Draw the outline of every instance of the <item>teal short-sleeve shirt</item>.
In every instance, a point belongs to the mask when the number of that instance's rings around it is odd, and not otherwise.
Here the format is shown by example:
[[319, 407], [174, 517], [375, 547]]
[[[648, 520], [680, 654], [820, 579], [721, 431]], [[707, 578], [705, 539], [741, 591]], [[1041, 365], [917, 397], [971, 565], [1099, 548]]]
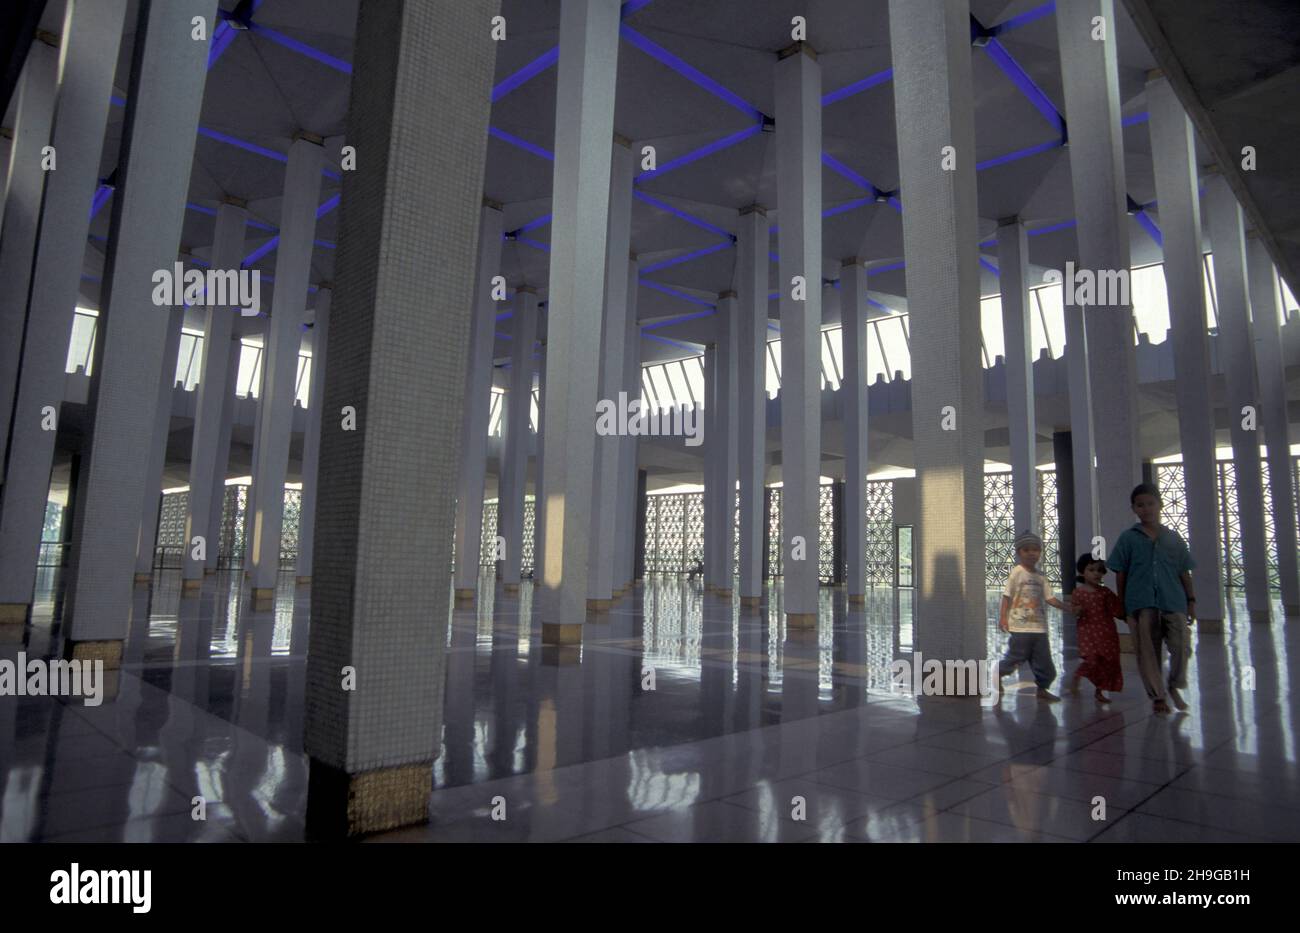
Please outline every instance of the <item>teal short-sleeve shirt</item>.
[[1156, 608], [1166, 612], [1186, 613], [1188, 608], [1186, 593], [1180, 578], [1183, 573], [1194, 569], [1195, 565], [1185, 540], [1175, 531], [1162, 525], [1155, 540], [1143, 532], [1140, 523], [1136, 523], [1119, 537], [1107, 561], [1107, 567], [1113, 571], [1125, 573], [1125, 612], [1131, 615], [1144, 608]]

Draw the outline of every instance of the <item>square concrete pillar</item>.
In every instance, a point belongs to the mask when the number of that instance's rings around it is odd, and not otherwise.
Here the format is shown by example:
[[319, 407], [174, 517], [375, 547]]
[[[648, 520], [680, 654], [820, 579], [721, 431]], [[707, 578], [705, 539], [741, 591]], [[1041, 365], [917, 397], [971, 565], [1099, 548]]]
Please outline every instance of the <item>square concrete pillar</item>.
[[768, 324], [768, 255], [769, 225], [765, 210], [755, 205], [741, 211], [737, 242], [738, 287], [737, 292], [737, 377], [738, 394], [737, 417], [738, 467], [740, 508], [738, 585], [742, 606], [757, 606], [761, 603], [764, 581], [764, 559], [766, 551], [766, 360]]
[[785, 50], [775, 69], [777, 197], [780, 223], [778, 238], [782, 385], [781, 389], [782, 543], [785, 613], [790, 626], [815, 627], [818, 613], [819, 497], [820, 472], [822, 247], [821, 78], [815, 51], [804, 42]]
[[[344, 431], [335, 417], [322, 420], [317, 518], [307, 674], [308, 832], [323, 837], [364, 834], [427, 819], [431, 769], [441, 727], [454, 502], [448, 494], [459, 474], [458, 437], [469, 346], [469, 319], [496, 47], [487, 26], [499, 9], [498, 0], [468, 0], [452, 5], [360, 0], [347, 139], [359, 151], [357, 170], [344, 175], [324, 411], [356, 406], [356, 430]], [[344, 668], [355, 671], [355, 690], [343, 689]]]
[[916, 591], [916, 646], [928, 659], [975, 660], [986, 658], [983, 469], [983, 413], [974, 120], [968, 4], [962, 0], [890, 0], [890, 19], [908, 299], [915, 312], [911, 321], [913, 449], [917, 478], [917, 518], [914, 535]]

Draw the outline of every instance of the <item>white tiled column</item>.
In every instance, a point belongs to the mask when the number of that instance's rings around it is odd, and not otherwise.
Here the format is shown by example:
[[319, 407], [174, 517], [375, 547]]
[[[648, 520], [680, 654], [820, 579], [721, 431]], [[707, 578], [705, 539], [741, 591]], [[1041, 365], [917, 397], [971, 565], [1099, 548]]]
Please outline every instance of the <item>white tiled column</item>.
[[295, 573], [297, 583], [311, 583], [315, 529], [315, 514], [318, 495], [319, 449], [322, 419], [323, 394], [328, 362], [328, 340], [333, 289], [331, 285], [322, 284], [316, 292], [311, 333], [312, 356], [306, 430], [303, 441], [302, 482], [302, 494], [299, 520], [298, 551]]
[[[968, 4], [962, 0], [890, 0], [890, 34], [892, 47], [908, 300], [911, 308], [912, 398], [912, 420], [917, 493], [915, 644], [926, 658], [971, 660], [986, 658], [983, 468], [983, 413], [974, 120]], [[954, 170], [944, 170], [946, 146], [956, 160]]]
[[[65, 622], [69, 627], [68, 654], [119, 659], [132, 611], [132, 579], [137, 557], [129, 542], [141, 540], [141, 508], [151, 483], [156, 498], [161, 472], [158, 450], [160, 428], [170, 416], [170, 386], [174, 378], [181, 311], [153, 305], [154, 272], [172, 269], [179, 249], [199, 115], [206, 78], [206, 44], [191, 39], [191, 18], [201, 16], [215, 26], [215, 0], [180, 0], [148, 7], [143, 54], [137, 47], [122, 159], [126, 174], [117, 192], [105, 280], [108, 285], [99, 324], [96, 378], [92, 384], [93, 434], [84, 448], [82, 470], [89, 473], [75, 523]], [[168, 387], [162, 413], [160, 378]]]
[[842, 417], [845, 464], [845, 550], [847, 569], [847, 595], [849, 605], [864, 605], [866, 586], [866, 517], [868, 458], [868, 349], [869, 331], [867, 307], [867, 272], [858, 258], [844, 259], [841, 271], [841, 305], [843, 376], [840, 392], [843, 403]]
[[1036, 436], [1028, 282], [1028, 252], [1025, 228], [1018, 218], [1008, 218], [999, 224], [997, 234], [1008, 417], [1013, 489], [1013, 510], [1016, 533], [1028, 529], [1040, 534], [1036, 461]]
[[1222, 627], [1223, 603], [1220, 579], [1221, 556], [1215, 433], [1210, 388], [1210, 373], [1203, 280], [1202, 233], [1198, 179], [1192, 124], [1166, 78], [1150, 79], [1146, 86], [1154, 173], [1163, 235], [1164, 276], [1171, 322], [1175, 378], [1174, 383], [1184, 475], [1190, 551], [1202, 572], [1196, 574], [1197, 614], [1201, 632]]
[[461, 424], [461, 453], [455, 526], [455, 600], [462, 605], [472, 604], [476, 594], [480, 567], [483, 501], [486, 473], [486, 457], [497, 306], [492, 297], [492, 279], [501, 274], [500, 261], [502, 247], [503, 217], [501, 204], [484, 199], [480, 217], [475, 286], [470, 312], [470, 350], [465, 401]]
[[[1113, 0], [1057, 0], [1056, 19], [1069, 137], [1069, 152], [1076, 218], [1079, 268], [1093, 272], [1121, 272], [1127, 277], [1130, 266], [1129, 229], [1117, 65], [1118, 29]], [[1097, 534], [1106, 538], [1107, 549], [1133, 521], [1128, 494], [1141, 478], [1137, 446], [1137, 398], [1131, 305], [1110, 300], [1084, 309], [1096, 474], [1098, 527], [1086, 529], [1087, 516], [1076, 509], [1076, 524], [1089, 540]], [[1105, 41], [1093, 40], [1094, 18], [1100, 15], [1108, 26]], [[1075, 432], [1076, 450], [1081, 437]]]
[[52, 140], [56, 150], [58, 168], [48, 176], [41, 212], [41, 228], [33, 262], [26, 331], [3, 486], [0, 490], [0, 621], [25, 621], [32, 597], [56, 434], [46, 428], [49, 410], [58, 418], [66, 380], [64, 371], [89, 226], [89, 214], [100, 165], [101, 151], [127, 0], [105, 0], [101, 3], [70, 5], [63, 29], [63, 67]]
[[1206, 203], [1208, 226], [1213, 253], [1215, 292], [1219, 313], [1219, 341], [1226, 387], [1227, 414], [1232, 443], [1247, 609], [1251, 622], [1269, 622], [1271, 617], [1268, 584], [1267, 552], [1260, 453], [1260, 398], [1257, 381], [1245, 252], [1244, 226], [1241, 208], [1223, 175], [1215, 173], [1207, 179]]
[[[356, 835], [427, 820], [432, 766], [442, 725], [455, 482], [459, 471], [457, 448], [469, 350], [469, 320], [496, 48], [487, 25], [500, 8], [498, 0], [461, 0], [453, 5], [360, 0], [347, 140], [361, 154], [355, 172], [344, 173], [328, 365], [320, 446], [319, 491], [307, 671], [305, 750], [310, 757], [306, 823], [313, 836]], [[357, 406], [357, 430], [341, 431], [333, 414], [346, 405]], [[355, 666], [357, 691], [340, 690], [340, 669]]]
[[[814, 50], [803, 42], [786, 51], [775, 68], [776, 168], [779, 220], [779, 281], [782, 349], [781, 434], [783, 492], [781, 526], [784, 579], [784, 606], [789, 626], [815, 628], [818, 613], [819, 497], [820, 468], [822, 248], [821, 77]], [[795, 276], [803, 277], [803, 301], [793, 297]]]
[[717, 306], [717, 366], [718, 374], [714, 398], [716, 410], [713, 422], [714, 440], [705, 439], [706, 448], [712, 442], [716, 465], [714, 478], [718, 489], [713, 520], [714, 558], [715, 573], [712, 581], [716, 594], [727, 599], [732, 596], [735, 571], [734, 561], [735, 521], [738, 446], [736, 435], [738, 380], [736, 360], [738, 343], [736, 328], [738, 305], [736, 293], [729, 291], [720, 294]]
[[718, 572], [717, 564], [716, 515], [720, 493], [719, 465], [721, 458], [717, 445], [720, 438], [716, 430], [718, 405], [719, 357], [717, 342], [705, 344], [702, 363], [703, 377], [703, 410], [701, 414], [703, 445], [696, 449], [701, 454], [703, 486], [702, 498], [703, 520], [703, 533], [702, 552], [704, 588], [706, 592], [712, 589]]
[[[619, 590], [625, 591], [632, 586], [634, 578], [637, 497], [636, 490], [636, 478], [638, 454], [638, 437], [629, 433], [620, 439], [619, 482], [618, 492], [619, 506], [619, 525], [616, 535], [616, 552], [615, 581]], [[627, 308], [625, 319], [623, 389], [627, 394], [629, 407], [642, 398], [641, 333], [637, 317], [637, 295], [639, 287], [639, 263], [633, 255], [629, 257], [627, 276]]]
[[0, 282], [6, 283], [0, 290], [0, 464], [4, 461], [14, 400], [17, 388], [19, 361], [30, 291], [32, 260], [35, 253], [42, 198], [47, 174], [42, 168], [42, 148], [49, 144], [58, 78], [58, 49], [39, 38], [31, 45], [15, 95], [16, 116], [8, 168], [4, 181], [3, 219], [0, 223]]
[[271, 608], [279, 573], [284, 491], [291, 437], [301, 330], [308, 288], [319, 194], [323, 151], [318, 139], [300, 133], [290, 147], [281, 206], [280, 237], [275, 268], [275, 286], [264, 354], [264, 378], [258, 431], [257, 458], [253, 465], [253, 485], [256, 504], [246, 536], [252, 563], [253, 602], [256, 608]]
[[768, 219], [764, 210], [756, 205], [741, 211], [737, 241], [738, 285], [737, 336], [738, 390], [737, 426], [740, 509], [738, 586], [742, 606], [760, 606], [763, 594], [763, 556], [766, 515], [765, 488], [766, 456], [766, 348], [768, 316]]
[[161, 502], [162, 477], [165, 466], [172, 411], [172, 402], [185, 307], [179, 306], [171, 309], [166, 325], [166, 335], [161, 356], [162, 364], [156, 380], [153, 433], [148, 450], [147, 466], [142, 482], [143, 494], [136, 552], [135, 582], [151, 582]]
[[242, 338], [234, 335], [229, 342], [229, 355], [227, 365], [226, 389], [221, 407], [219, 432], [215, 446], [214, 467], [210, 495], [210, 511], [207, 527], [207, 540], [210, 544], [203, 570], [205, 575], [215, 573], [218, 567], [225, 485], [228, 469], [234, 413], [238, 400], [237, 395], [239, 370], [242, 353]]
[[[1291, 475], [1292, 461], [1285, 374], [1279, 316], [1282, 310], [1273, 263], [1262, 241], [1252, 236], [1247, 243], [1252, 318], [1259, 375], [1261, 422], [1264, 426], [1275, 538], [1279, 565], [1279, 579], [1284, 613], [1289, 618], [1300, 616], [1300, 569], [1297, 564], [1300, 553], [1297, 543], [1297, 510]], [[1198, 595], [1203, 584], [1198, 579]]]
[[[205, 325], [201, 376], [197, 391], [190, 462], [190, 488], [184, 538], [185, 543], [182, 566], [183, 592], [198, 592], [204, 571], [219, 549], [219, 534], [212, 536], [210, 521], [215, 499], [219, 510], [223, 494], [229, 443], [229, 421], [227, 426], [225, 450], [218, 457], [224, 419], [234, 404], [234, 378], [238, 373], [238, 354], [231, 352], [233, 325], [240, 312], [232, 306], [208, 305], [205, 310]], [[219, 204], [209, 267], [220, 270], [239, 270], [243, 252], [247, 211], [244, 203], [232, 199]], [[195, 560], [192, 542], [196, 536], [204, 537], [205, 560]]]
[[[600, 360], [600, 399], [613, 401], [617, 405], [622, 386], [628, 309], [627, 256], [629, 252], [632, 187], [636, 164], [628, 140], [615, 135], [611, 158], [607, 251]], [[588, 603], [589, 608], [599, 611], [608, 610], [615, 586], [614, 562], [617, 521], [621, 436], [596, 436], [594, 466], [595, 470]]]
[[505, 557], [501, 580], [507, 592], [518, 592], [523, 546], [524, 515], [527, 468], [531, 443], [530, 419], [533, 383], [534, 349], [538, 323], [537, 294], [535, 289], [526, 286], [517, 289], [510, 346], [511, 351], [510, 390], [505, 396], [506, 414], [500, 487], [498, 499], [498, 534], [505, 539]]
[[561, 7], [553, 186], [553, 218], [548, 303], [548, 383], [546, 425], [551, 442], [546, 444], [543, 492], [546, 540], [539, 601], [544, 645], [574, 644], [580, 641], [589, 590], [589, 538], [592, 531], [590, 496], [594, 481], [595, 409], [600, 349], [600, 311], [603, 302], [610, 170], [619, 22], [619, 6], [609, 0], [565, 0]]

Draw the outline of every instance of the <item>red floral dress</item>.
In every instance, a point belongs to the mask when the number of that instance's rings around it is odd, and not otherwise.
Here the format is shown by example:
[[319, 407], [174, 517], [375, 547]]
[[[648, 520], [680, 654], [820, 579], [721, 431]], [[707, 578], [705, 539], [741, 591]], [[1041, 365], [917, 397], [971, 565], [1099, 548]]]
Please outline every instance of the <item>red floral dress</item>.
[[1123, 686], [1118, 633], [1113, 619], [1125, 619], [1124, 608], [1117, 595], [1105, 586], [1088, 589], [1081, 585], [1072, 590], [1072, 599], [1076, 609], [1078, 648], [1083, 661], [1077, 672], [1078, 676], [1088, 678], [1100, 690], [1121, 691]]

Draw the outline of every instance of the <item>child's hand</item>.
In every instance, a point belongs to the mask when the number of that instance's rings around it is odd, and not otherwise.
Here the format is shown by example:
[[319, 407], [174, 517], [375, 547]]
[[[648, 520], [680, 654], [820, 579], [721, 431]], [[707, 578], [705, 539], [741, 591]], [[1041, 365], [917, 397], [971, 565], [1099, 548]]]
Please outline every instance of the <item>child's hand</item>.
[[1006, 617], [1001, 617], [999, 620], [999, 627], [1001, 631], [1005, 632], [1009, 632], [1009, 626]]

